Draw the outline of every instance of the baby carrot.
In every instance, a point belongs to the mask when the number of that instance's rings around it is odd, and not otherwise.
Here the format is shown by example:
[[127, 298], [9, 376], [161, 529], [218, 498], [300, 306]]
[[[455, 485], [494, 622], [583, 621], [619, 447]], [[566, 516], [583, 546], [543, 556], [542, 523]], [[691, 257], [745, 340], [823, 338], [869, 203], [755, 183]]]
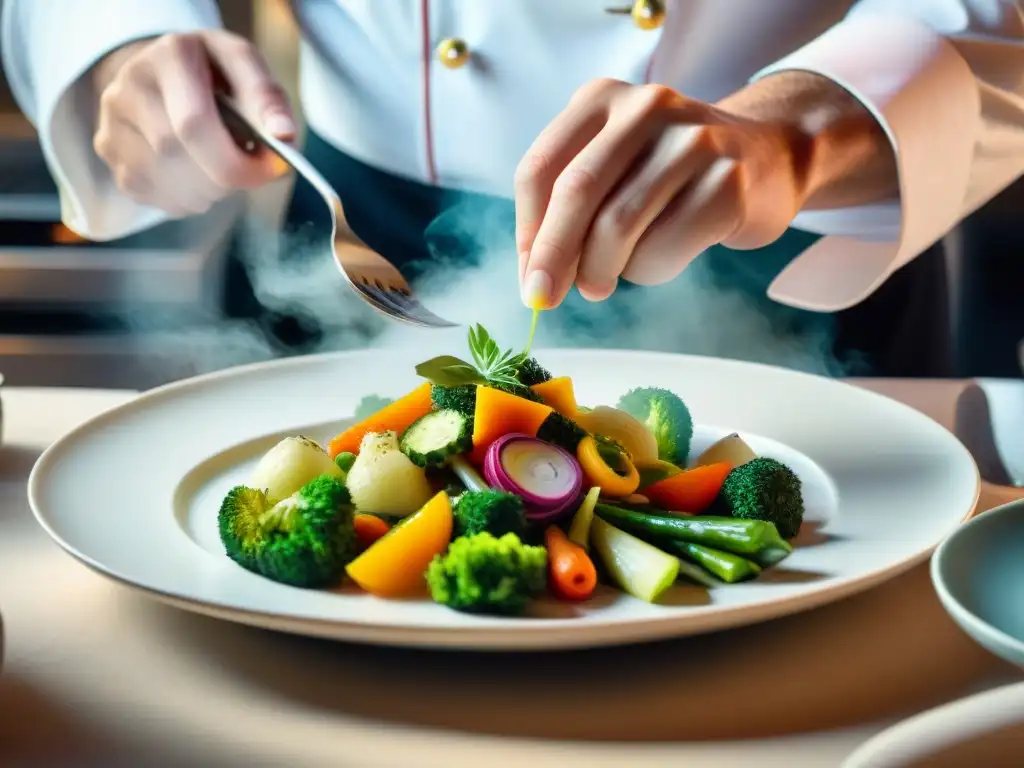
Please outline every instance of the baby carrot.
[[569, 600], [584, 600], [591, 596], [596, 586], [597, 576], [594, 564], [583, 548], [568, 539], [562, 530], [552, 525], [545, 530], [545, 542], [548, 554], [550, 588], [556, 596]]
[[390, 527], [383, 519], [371, 514], [356, 514], [353, 520], [356, 535], [361, 549], [365, 549], [382, 537], [389, 531]]

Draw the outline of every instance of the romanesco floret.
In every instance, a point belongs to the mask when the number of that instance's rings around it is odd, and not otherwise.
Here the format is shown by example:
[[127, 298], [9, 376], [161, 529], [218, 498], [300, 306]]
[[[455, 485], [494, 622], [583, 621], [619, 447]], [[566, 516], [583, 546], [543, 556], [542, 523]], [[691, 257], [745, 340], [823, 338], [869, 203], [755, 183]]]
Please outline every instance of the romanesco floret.
[[524, 610], [529, 600], [543, 594], [546, 584], [547, 551], [543, 547], [526, 545], [514, 534], [510, 533], [498, 538], [485, 532], [453, 540], [446, 555], [436, 557], [428, 568], [426, 576], [433, 601], [459, 611], [505, 615], [519, 614]]

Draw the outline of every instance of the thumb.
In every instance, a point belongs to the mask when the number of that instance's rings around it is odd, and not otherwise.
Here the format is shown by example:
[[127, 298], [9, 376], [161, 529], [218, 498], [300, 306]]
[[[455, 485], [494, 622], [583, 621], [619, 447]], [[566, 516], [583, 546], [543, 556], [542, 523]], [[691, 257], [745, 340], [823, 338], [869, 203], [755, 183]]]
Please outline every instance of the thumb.
[[266, 131], [278, 139], [290, 142], [296, 138], [297, 127], [287, 96], [270, 71], [262, 57], [253, 46], [246, 44], [238, 51], [238, 38], [227, 40], [218, 38], [207, 41], [207, 49], [212, 63], [239, 107], [249, 118], [258, 121]]

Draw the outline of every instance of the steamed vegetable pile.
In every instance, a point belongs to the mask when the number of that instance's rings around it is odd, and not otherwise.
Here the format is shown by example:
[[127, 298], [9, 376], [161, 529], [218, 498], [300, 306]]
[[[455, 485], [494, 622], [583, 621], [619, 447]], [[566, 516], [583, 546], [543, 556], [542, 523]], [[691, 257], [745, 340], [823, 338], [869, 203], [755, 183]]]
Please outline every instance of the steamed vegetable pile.
[[684, 401], [672, 391], [651, 387], [630, 390], [613, 406], [581, 407], [569, 377], [554, 377], [527, 353], [504, 350], [478, 325], [468, 335], [472, 362], [447, 355], [416, 366], [423, 383], [399, 399], [364, 398], [357, 422], [324, 445], [303, 436], [285, 438], [262, 457], [248, 483], [229, 490], [219, 510], [219, 531], [228, 556], [241, 566], [274, 581], [303, 588], [333, 587], [347, 580], [379, 597], [406, 597], [427, 593], [438, 603], [459, 611], [507, 615], [521, 614], [533, 600], [545, 595], [568, 601], [587, 600], [602, 581], [644, 601], [655, 602], [679, 579], [709, 587], [749, 580], [788, 557], [805, 511], [799, 478], [778, 459], [756, 455], [737, 433], [723, 438], [696, 457], [690, 455], [695, 423]]

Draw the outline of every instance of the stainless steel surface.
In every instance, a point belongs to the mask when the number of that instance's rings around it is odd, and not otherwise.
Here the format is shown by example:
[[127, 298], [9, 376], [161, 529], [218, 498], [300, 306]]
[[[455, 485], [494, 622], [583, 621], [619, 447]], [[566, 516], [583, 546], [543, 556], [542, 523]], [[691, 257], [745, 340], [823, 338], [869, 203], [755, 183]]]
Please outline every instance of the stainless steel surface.
[[0, 336], [0, 363], [9, 386], [34, 386], [145, 390], [168, 382], [234, 365], [270, 359], [273, 355], [247, 322], [222, 319], [218, 324], [168, 331], [133, 332], [79, 335], [8, 335]]
[[219, 204], [206, 214], [177, 222], [169, 222], [158, 229], [138, 234], [119, 243], [98, 245], [87, 241], [77, 244], [0, 245], [0, 304], [8, 308], [19, 306], [101, 307], [156, 304], [165, 305], [211, 307], [219, 300], [222, 289], [223, 260], [242, 209], [240, 198], [232, 198]]
[[451, 327], [455, 324], [441, 318], [426, 308], [415, 298], [411, 287], [399, 270], [381, 255], [367, 246], [353, 231], [346, 220], [342, 204], [334, 189], [298, 150], [266, 133], [251, 122], [229, 98], [221, 95], [219, 102], [225, 124], [243, 148], [250, 152], [259, 146], [266, 147], [295, 171], [300, 179], [314, 187], [325, 202], [325, 220], [318, 223], [316, 235], [331, 241], [329, 246], [340, 272], [360, 297], [376, 310], [392, 318], [417, 326], [429, 328]]

